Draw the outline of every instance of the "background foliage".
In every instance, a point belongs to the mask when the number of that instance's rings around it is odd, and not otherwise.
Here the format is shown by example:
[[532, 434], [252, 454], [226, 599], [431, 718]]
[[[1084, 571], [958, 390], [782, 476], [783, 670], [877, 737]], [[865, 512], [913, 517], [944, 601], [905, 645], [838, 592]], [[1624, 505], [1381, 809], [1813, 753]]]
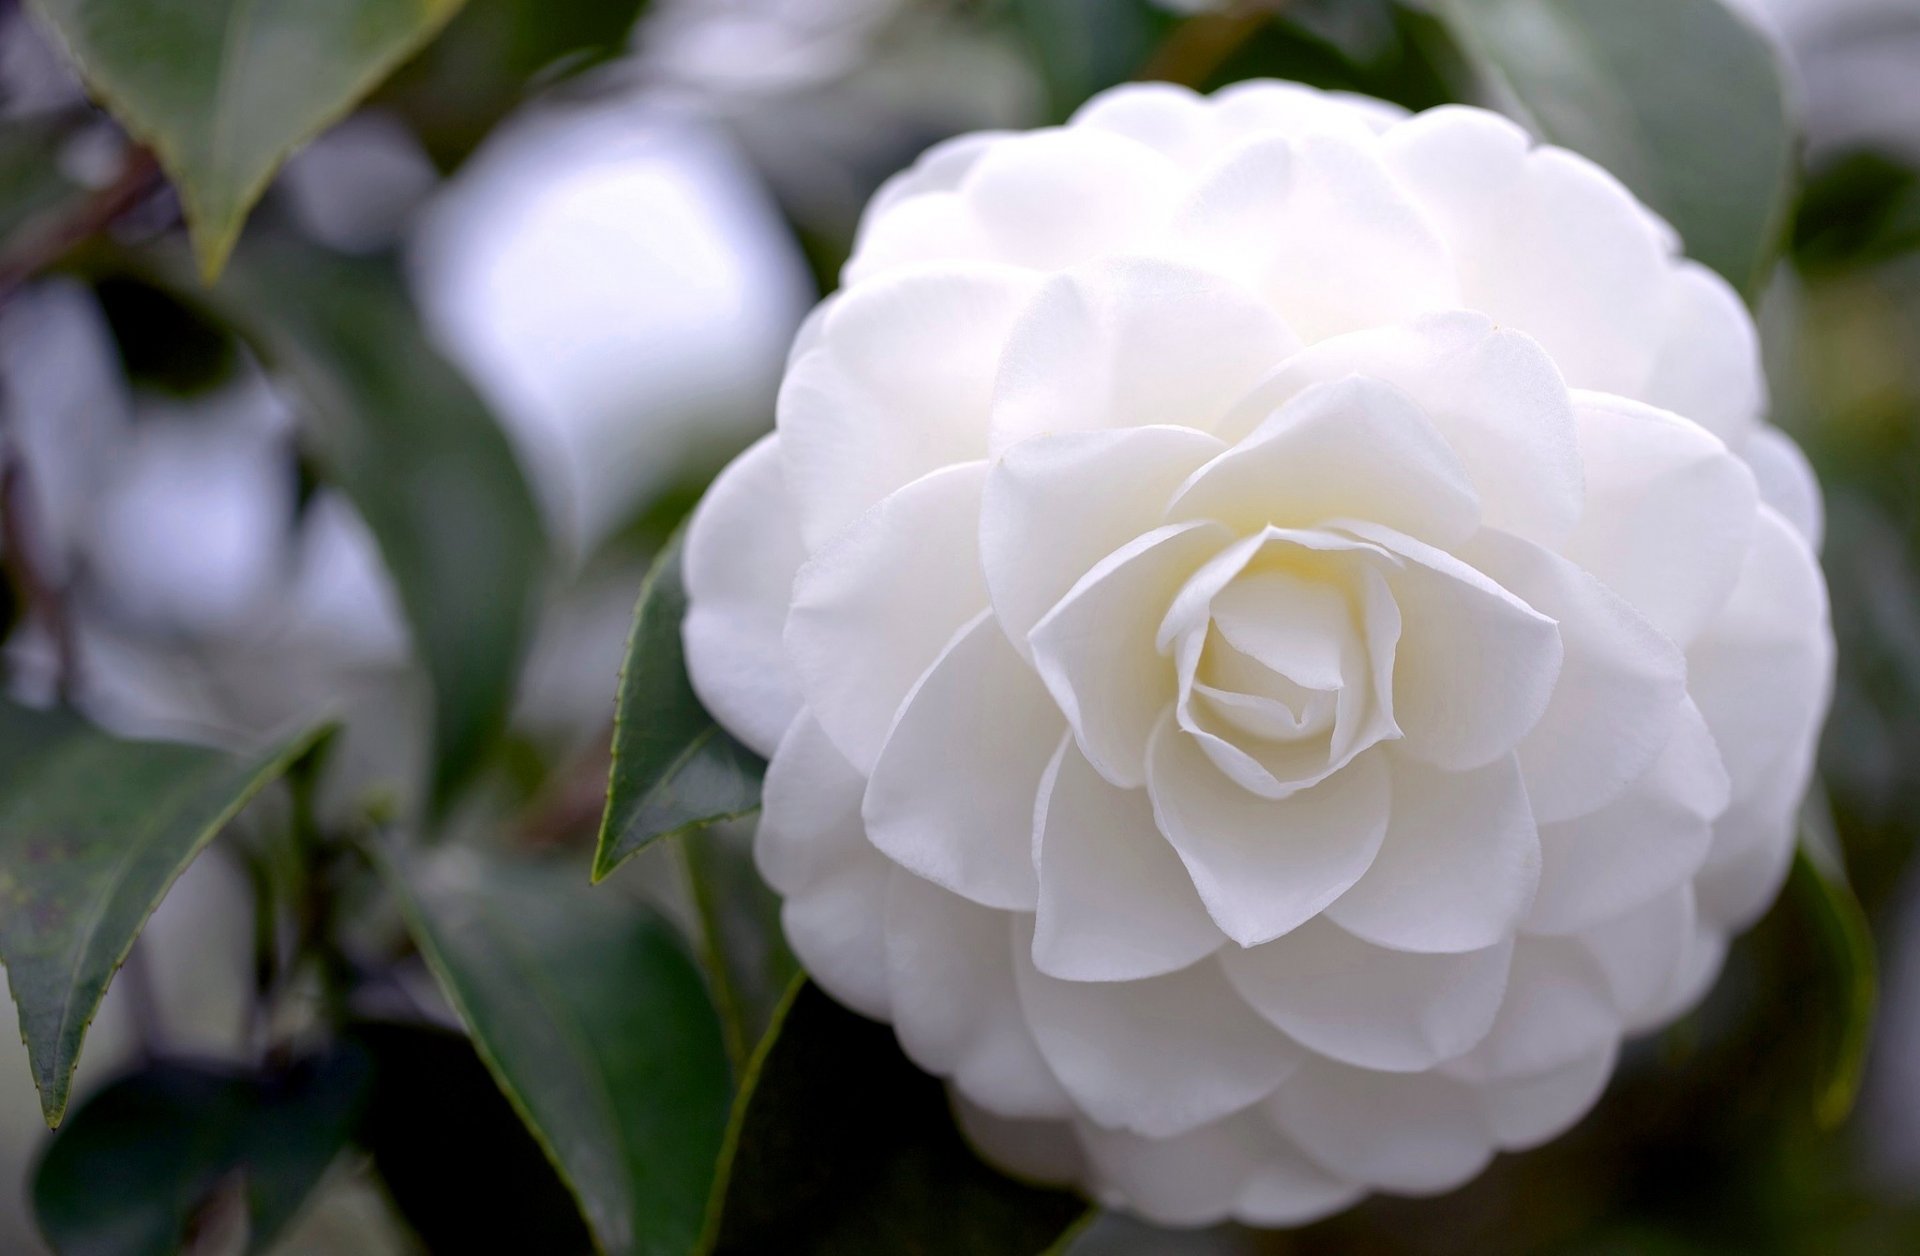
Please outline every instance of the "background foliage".
[[[1908, 1252], [1920, 1244], [1920, 900], [1908, 871], [1920, 823], [1920, 12], [1895, 0], [1849, 0], [1831, 27], [1788, 0], [1263, 0], [1192, 15], [1143, 0], [835, 0], [835, 4], [461, 0], [0, 0], [0, 658], [0, 947], [26, 1046], [1, 1088], [0, 1250], [79, 1252], [1263, 1252]], [[938, 1085], [903, 1060], [889, 1033], [835, 1006], [798, 976], [746, 851], [763, 765], [704, 716], [683, 675], [676, 528], [716, 465], [766, 426], [782, 345], [805, 301], [832, 286], [866, 194], [928, 142], [968, 128], [1061, 120], [1092, 92], [1134, 76], [1212, 86], [1265, 75], [1428, 105], [1485, 101], [1610, 166], [1755, 302], [1765, 328], [1778, 418], [1805, 445], [1824, 479], [1841, 679], [1805, 848], [1781, 904], [1736, 950], [1704, 1009], [1630, 1051], [1601, 1108], [1570, 1135], [1438, 1201], [1378, 1200], [1302, 1233], [1162, 1235], [995, 1174], [966, 1149]], [[1909, 95], [1864, 124], [1836, 111], [1837, 47], [1905, 57]], [[474, 245], [451, 286], [435, 286], [473, 206], [549, 233], [516, 253]], [[601, 209], [539, 198], [582, 169]], [[160, 459], [157, 479], [103, 472], [124, 447]], [[524, 264], [537, 282], [481, 310]]]

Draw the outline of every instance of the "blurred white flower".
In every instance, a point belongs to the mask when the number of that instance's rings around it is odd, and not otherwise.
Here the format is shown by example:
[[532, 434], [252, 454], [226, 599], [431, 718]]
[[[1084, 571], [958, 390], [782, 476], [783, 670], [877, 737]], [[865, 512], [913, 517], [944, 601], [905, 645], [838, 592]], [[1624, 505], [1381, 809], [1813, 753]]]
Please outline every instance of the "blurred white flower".
[[1032, 69], [1018, 51], [988, 28], [922, 0], [666, 0], [652, 7], [637, 29], [631, 74], [725, 125], [773, 188], [782, 206], [804, 227], [830, 241], [844, 240], [867, 197], [882, 180], [929, 144], [964, 131], [1030, 125], [1038, 120], [1042, 97]]
[[757, 182], [719, 132], [671, 110], [636, 100], [583, 106], [538, 106], [498, 131], [430, 206], [413, 234], [414, 287], [431, 333], [488, 398], [515, 441], [560, 537], [585, 552], [700, 456], [722, 457], [767, 426], [784, 350], [812, 289], [796, 246]]
[[1203, 99], [1177, 87], [1130, 86], [1095, 97], [1067, 128], [942, 144], [875, 196], [840, 291], [802, 329], [770, 436], [716, 481], [688, 536], [686, 645], [696, 689], [723, 724], [770, 760], [757, 851], [795, 949], [819, 983], [855, 1009], [892, 1022], [908, 1055], [950, 1081], [972, 1136], [1009, 1169], [1082, 1184], [1104, 1202], [1165, 1223], [1300, 1223], [1376, 1190], [1422, 1195], [1459, 1186], [1499, 1151], [1542, 1143], [1585, 1113], [1606, 1083], [1623, 1035], [1666, 1022], [1701, 997], [1732, 934], [1766, 907], [1783, 877], [1830, 682], [1833, 647], [1813, 538], [1818, 490], [1792, 443], [1768, 425], [1755, 330], [1741, 301], [1610, 175], [1484, 111], [1449, 107], [1411, 118], [1377, 102], [1255, 82]]
[[434, 167], [418, 141], [397, 118], [375, 111], [362, 111], [331, 128], [290, 159], [276, 185], [303, 230], [314, 239], [338, 251], [358, 254], [376, 252], [398, 242], [417, 208], [439, 182]]

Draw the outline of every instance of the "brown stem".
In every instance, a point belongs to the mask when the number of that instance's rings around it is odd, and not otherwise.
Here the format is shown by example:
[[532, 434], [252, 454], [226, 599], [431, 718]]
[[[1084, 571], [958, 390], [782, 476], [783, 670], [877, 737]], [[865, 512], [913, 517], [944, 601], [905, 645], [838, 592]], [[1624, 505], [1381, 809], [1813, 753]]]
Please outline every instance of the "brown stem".
[[160, 168], [151, 151], [143, 147], [130, 147], [117, 178], [81, 203], [74, 212], [30, 234], [0, 258], [0, 306], [24, 282], [61, 261], [75, 247], [103, 233], [117, 219], [144, 199], [160, 180]]

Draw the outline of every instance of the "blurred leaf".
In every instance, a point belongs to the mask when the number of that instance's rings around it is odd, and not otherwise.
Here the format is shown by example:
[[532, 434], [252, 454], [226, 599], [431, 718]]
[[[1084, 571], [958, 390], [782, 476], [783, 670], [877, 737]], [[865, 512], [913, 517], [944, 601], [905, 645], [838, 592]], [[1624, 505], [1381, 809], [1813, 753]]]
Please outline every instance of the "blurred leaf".
[[561, 73], [574, 73], [623, 53], [646, 0], [469, 0], [440, 36], [394, 74], [376, 95], [376, 103], [401, 113], [438, 162], [448, 169], [459, 162], [513, 109], [533, 91]]
[[569, 863], [512, 862], [453, 847], [427, 863], [410, 863], [389, 852], [378, 856], [417, 943], [473, 1035], [476, 1048], [574, 1193], [599, 1248], [612, 1256], [637, 1253], [682, 1256], [698, 1234], [726, 1121], [729, 1076], [721, 1029], [699, 973], [669, 926], [628, 899], [588, 887]]
[[334, 0], [320, 4], [294, 0], [28, 0], [70, 55], [93, 93], [135, 137], [153, 149], [179, 191], [203, 278], [217, 277], [250, 210], [279, 166], [294, 150], [339, 118], [452, 16], [461, 0]]
[[58, 162], [60, 148], [67, 138], [63, 128], [30, 119], [0, 122], [0, 245], [4, 245], [15, 233], [75, 196], [80, 191], [63, 175]]
[[771, 1025], [783, 998], [800, 968], [786, 944], [781, 924], [779, 898], [762, 880], [752, 858], [752, 825], [717, 824], [711, 828], [683, 837], [678, 845], [688, 877], [702, 935], [702, 957], [722, 1020], [730, 1056], [738, 1069], [744, 1067], [749, 1053]]
[[497, 742], [504, 728], [541, 597], [549, 554], [541, 516], [512, 448], [485, 405], [457, 372], [427, 346], [398, 276], [384, 265], [283, 248], [244, 254], [218, 296], [274, 365], [288, 372], [307, 403], [303, 416], [320, 468], [352, 499], [379, 544], [434, 688], [434, 800], [442, 806]]
[[1802, 266], [1857, 266], [1881, 261], [1920, 247], [1920, 171], [1873, 151], [1851, 155], [1820, 172], [1808, 185], [1795, 221], [1794, 250]]
[[57, 1253], [92, 1256], [160, 1256], [185, 1250], [228, 1193], [246, 1205], [248, 1251], [261, 1252], [293, 1217], [351, 1136], [370, 1073], [363, 1053], [346, 1047], [276, 1073], [262, 1074], [177, 1062], [155, 1062], [90, 1097], [47, 1149], [32, 1182], [33, 1203], [42, 1231]]
[[1786, 232], [1792, 199], [1796, 144], [1782, 65], [1772, 41], [1718, 0], [1445, 0], [1440, 10], [1450, 21], [1465, 53], [1507, 107], [1541, 137], [1584, 154], [1609, 169], [1679, 231], [1690, 254], [1751, 295], [1763, 281]]
[[1144, 0], [1014, 0], [1015, 19], [1037, 62], [1047, 93], [1050, 115], [1062, 121], [1091, 95], [1139, 74], [1178, 20], [1171, 13]]
[[393, 1202], [429, 1252], [538, 1252], [558, 1256], [592, 1251], [592, 1242], [571, 1195], [464, 1035], [433, 1026], [366, 1021], [349, 1028], [348, 1037], [366, 1050], [373, 1061], [373, 1085], [358, 1134]]
[[809, 983], [798, 983], [786, 1008], [759, 1047], [738, 1095], [702, 1250], [717, 1253], [915, 1253], [919, 1256], [1026, 1256], [1047, 1251], [1089, 1211], [1087, 1203], [1072, 1193], [1021, 1184], [986, 1166], [966, 1145], [954, 1124], [943, 1083], [917, 1069], [900, 1051], [891, 1029], [843, 1008]]
[[249, 799], [311, 746], [317, 734], [305, 734], [253, 759], [183, 744], [117, 740], [70, 714], [34, 711], [0, 701], [0, 962], [4, 962], [46, 1119], [57, 1126], [65, 1110], [82, 1042], [109, 984], [153, 910], [185, 867]]
[[1250, 35], [1202, 85], [1211, 88], [1250, 78], [1278, 78], [1332, 90], [1354, 91], [1419, 110], [1458, 100], [1471, 77], [1447, 28], [1431, 14], [1388, 0], [1292, 0]]
[[681, 575], [681, 540], [676, 536], [659, 555], [641, 588], [623, 667], [615, 715], [612, 762], [607, 801], [595, 855], [593, 877], [596, 882], [657, 839], [751, 812], [759, 805], [763, 762], [719, 727], [701, 705], [687, 676], [680, 630], [688, 602]]
[[1821, 943], [1830, 1000], [1827, 1063], [1815, 1103], [1815, 1119], [1822, 1128], [1836, 1129], [1852, 1111], [1863, 1079], [1877, 1003], [1877, 963], [1867, 919], [1846, 877], [1839, 845], [1829, 825], [1811, 819], [1803, 825], [1801, 842], [1796, 849], [1791, 879], [1796, 898], [1813, 923]]

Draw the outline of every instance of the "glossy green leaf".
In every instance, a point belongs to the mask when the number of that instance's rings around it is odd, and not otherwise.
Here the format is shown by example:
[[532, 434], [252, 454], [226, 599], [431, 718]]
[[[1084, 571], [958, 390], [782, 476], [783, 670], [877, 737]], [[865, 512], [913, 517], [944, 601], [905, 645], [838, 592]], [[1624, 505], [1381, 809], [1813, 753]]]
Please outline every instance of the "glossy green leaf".
[[1089, 1211], [1077, 1194], [1025, 1185], [988, 1168], [968, 1147], [954, 1124], [943, 1085], [904, 1058], [890, 1028], [846, 1010], [809, 983], [802, 983], [757, 1051], [736, 1103], [702, 1250], [724, 1254], [778, 1251], [789, 1255], [911, 1252], [921, 1256], [1031, 1256], [1050, 1251]]
[[541, 598], [549, 554], [540, 512], [511, 447], [489, 410], [456, 371], [428, 347], [398, 277], [389, 267], [285, 249], [243, 254], [216, 299], [301, 393], [305, 430], [323, 472], [351, 498], [377, 539], [434, 690], [434, 798], [443, 805], [495, 745], [505, 725]]
[[178, 188], [203, 276], [210, 280], [221, 270], [249, 211], [281, 164], [294, 150], [339, 118], [453, 16], [459, 0], [29, 0], [72, 58], [93, 93], [133, 135], [151, 147]]
[[390, 853], [379, 856], [414, 937], [470, 1030], [480, 1054], [572, 1190], [600, 1250], [615, 1256], [636, 1253], [683, 1256], [698, 1234], [727, 1117], [730, 1080], [720, 1026], [699, 972], [668, 925], [622, 896], [592, 889], [570, 864], [504, 860], [453, 847], [427, 862], [410, 862]]
[[48, 1147], [32, 1185], [35, 1214], [48, 1241], [61, 1256], [166, 1256], [186, 1249], [213, 1209], [230, 1196], [245, 1204], [247, 1251], [264, 1251], [296, 1213], [352, 1134], [367, 1087], [369, 1069], [363, 1054], [348, 1047], [268, 1075], [174, 1062], [157, 1062], [108, 1086], [89, 1099]]
[[1821, 945], [1826, 991], [1825, 1066], [1814, 1104], [1816, 1122], [1823, 1128], [1836, 1128], [1851, 1114], [1863, 1081], [1878, 999], [1877, 962], [1867, 918], [1846, 876], [1838, 841], [1824, 815], [1809, 805], [1816, 818], [1804, 824], [1790, 879], [1795, 897], [1811, 921]]
[[1772, 41], [1720, 0], [1443, 0], [1442, 8], [1464, 50], [1501, 102], [1541, 137], [1582, 153], [1608, 168], [1678, 229], [1690, 254], [1751, 294], [1768, 272], [1784, 237], [1792, 205], [1796, 139], [1783, 67]]
[[779, 897], [763, 882], [752, 856], [753, 825], [739, 822], [718, 824], [679, 840], [676, 849], [686, 873], [700, 929], [702, 961], [721, 1016], [730, 1057], [740, 1069], [771, 1024], [799, 968], [782, 932]]
[[593, 875], [596, 882], [657, 839], [749, 813], [758, 806], [764, 763], [717, 725], [701, 705], [688, 680], [680, 632], [688, 601], [681, 575], [681, 541], [676, 536], [660, 554], [642, 586], [623, 667], [617, 703], [608, 796], [596, 850]]
[[84, 1036], [115, 973], [147, 920], [172, 883], [221, 827], [265, 784], [281, 774], [315, 739], [308, 733], [253, 759], [183, 744], [117, 740], [69, 714], [33, 711], [0, 701], [0, 949], [47, 1121], [60, 1123]]

